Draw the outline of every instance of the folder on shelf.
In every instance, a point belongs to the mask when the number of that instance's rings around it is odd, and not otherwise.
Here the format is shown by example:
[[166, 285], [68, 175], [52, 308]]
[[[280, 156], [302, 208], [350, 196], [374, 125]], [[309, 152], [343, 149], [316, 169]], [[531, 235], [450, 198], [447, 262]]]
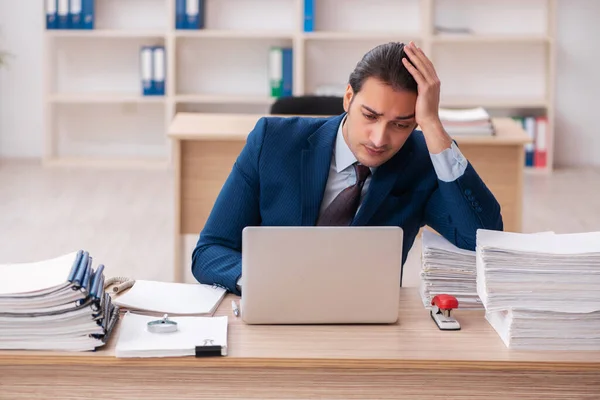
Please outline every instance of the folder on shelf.
[[304, 0], [304, 31], [307, 32], [313, 32], [314, 30], [314, 0]]
[[57, 11], [58, 5], [58, 0], [46, 0], [46, 29], [58, 29]]
[[204, 0], [186, 0], [187, 2], [185, 9], [185, 22], [184, 29], [191, 29], [191, 30], [204, 28]]
[[152, 84], [154, 88], [154, 95], [165, 95], [165, 71], [166, 67], [165, 52], [165, 46], [153, 46], [152, 65]]
[[293, 92], [293, 53], [292, 48], [283, 48], [282, 51], [282, 87], [281, 96], [291, 96]]
[[142, 46], [140, 53], [140, 68], [142, 88], [142, 94], [145, 96], [154, 95], [153, 74], [153, 46]]
[[158, 318], [155, 317], [135, 314], [128, 311], [122, 318], [119, 336], [115, 349], [115, 356], [119, 358], [134, 357], [174, 357], [193, 356], [197, 357], [218, 356], [227, 356], [227, 342], [228, 316], [216, 317], [169, 317], [169, 320], [177, 323], [177, 331], [167, 333], [154, 333], [147, 329], [148, 323]]
[[532, 141], [532, 142], [525, 144], [525, 166], [529, 167], [533, 167], [534, 165], [535, 146], [536, 134], [535, 117], [525, 117], [523, 120], [523, 125], [525, 130]]
[[81, 29], [94, 29], [95, 13], [95, 0], [81, 0], [81, 21], [82, 21], [81, 25]]
[[291, 96], [293, 91], [293, 53], [292, 48], [271, 47], [269, 55], [269, 80], [271, 96], [274, 97]]
[[547, 117], [544, 116], [536, 118], [536, 132], [535, 145], [534, 164], [536, 168], [546, 168], [547, 164], [547, 154], [548, 122]]
[[57, 16], [58, 20], [57, 25], [58, 29], [69, 29], [69, 0], [58, 0], [57, 7]]
[[69, 25], [70, 29], [82, 29], [82, 0], [70, 0], [69, 13]]
[[283, 76], [282, 69], [283, 55], [281, 47], [271, 47], [269, 54], [269, 80], [271, 95], [273, 97], [281, 97], [281, 93], [283, 84]]
[[187, 10], [186, 0], [176, 0], [175, 24], [175, 29], [185, 29], [186, 21], [186, 8]]

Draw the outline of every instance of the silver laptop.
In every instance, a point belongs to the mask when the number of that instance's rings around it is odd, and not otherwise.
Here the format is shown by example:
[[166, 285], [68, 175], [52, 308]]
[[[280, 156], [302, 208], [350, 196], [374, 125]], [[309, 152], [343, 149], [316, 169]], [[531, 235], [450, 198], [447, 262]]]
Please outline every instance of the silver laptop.
[[241, 318], [248, 324], [331, 324], [354, 323], [393, 323], [398, 320], [403, 230], [398, 227], [246, 227], [242, 235], [242, 278]]

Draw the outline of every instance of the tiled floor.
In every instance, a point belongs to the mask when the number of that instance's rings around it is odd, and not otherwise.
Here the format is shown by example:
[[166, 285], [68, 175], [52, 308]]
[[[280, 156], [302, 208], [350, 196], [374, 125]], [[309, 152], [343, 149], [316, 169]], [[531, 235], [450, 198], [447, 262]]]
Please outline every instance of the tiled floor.
[[[126, 275], [141, 279], [168, 280], [172, 278], [173, 184], [172, 171], [143, 170], [145, 171], [53, 168], [45, 169], [35, 162], [3, 161], [0, 165], [0, 263], [32, 261], [56, 256], [81, 248], [88, 249], [96, 262], [105, 264], [107, 276]], [[600, 230], [600, 169], [557, 170], [550, 176], [527, 174], [525, 181], [524, 206], [524, 231], [529, 232], [551, 230], [560, 233]], [[405, 267], [405, 286], [418, 285], [420, 264], [420, 242], [416, 241]], [[190, 254], [197, 237], [191, 236], [186, 239], [186, 252]], [[184, 258], [189, 264], [189, 255]]]

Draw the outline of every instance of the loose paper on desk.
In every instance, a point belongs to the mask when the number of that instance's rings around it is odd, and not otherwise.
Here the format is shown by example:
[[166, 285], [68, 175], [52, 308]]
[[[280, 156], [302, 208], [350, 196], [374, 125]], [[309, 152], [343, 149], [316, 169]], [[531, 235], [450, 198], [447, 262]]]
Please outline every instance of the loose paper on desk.
[[126, 309], [140, 311], [158, 313], [166, 313], [170, 315], [212, 315], [224, 297], [226, 290], [220, 287], [202, 284], [171, 283], [167, 282], [140, 280], [136, 280], [132, 288], [125, 292], [114, 300], [115, 303]]
[[115, 356], [119, 358], [132, 357], [171, 357], [194, 356], [196, 352], [196, 347], [209, 346], [218, 346], [222, 348], [222, 355], [227, 355], [227, 339], [228, 317], [201, 317], [181, 316], [168, 319], [177, 323], [178, 331], [168, 333], [152, 333], [147, 330], [147, 323], [157, 318], [151, 316], [139, 315], [132, 313], [126, 313], [122, 319], [118, 341], [115, 350]]

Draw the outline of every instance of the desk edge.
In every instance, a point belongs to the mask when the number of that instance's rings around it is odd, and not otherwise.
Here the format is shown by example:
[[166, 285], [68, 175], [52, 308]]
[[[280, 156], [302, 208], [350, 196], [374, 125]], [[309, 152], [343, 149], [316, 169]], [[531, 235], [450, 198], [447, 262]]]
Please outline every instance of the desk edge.
[[331, 368], [340, 369], [403, 369], [454, 370], [458, 369], [499, 370], [574, 371], [600, 371], [600, 361], [585, 362], [545, 361], [530, 361], [444, 360], [377, 359], [355, 359], [333, 358], [321, 359], [307, 358], [290, 358], [286, 359], [270, 358], [248, 358], [226, 357], [204, 358], [200, 359], [192, 357], [140, 358], [118, 358], [111, 356], [59, 355], [16, 355], [12, 356], [4, 354], [0, 356], [0, 367], [12, 366], [77, 365], [120, 367], [167, 367], [171, 368], [182, 367], [205, 368], [270, 368], [315, 369]]

